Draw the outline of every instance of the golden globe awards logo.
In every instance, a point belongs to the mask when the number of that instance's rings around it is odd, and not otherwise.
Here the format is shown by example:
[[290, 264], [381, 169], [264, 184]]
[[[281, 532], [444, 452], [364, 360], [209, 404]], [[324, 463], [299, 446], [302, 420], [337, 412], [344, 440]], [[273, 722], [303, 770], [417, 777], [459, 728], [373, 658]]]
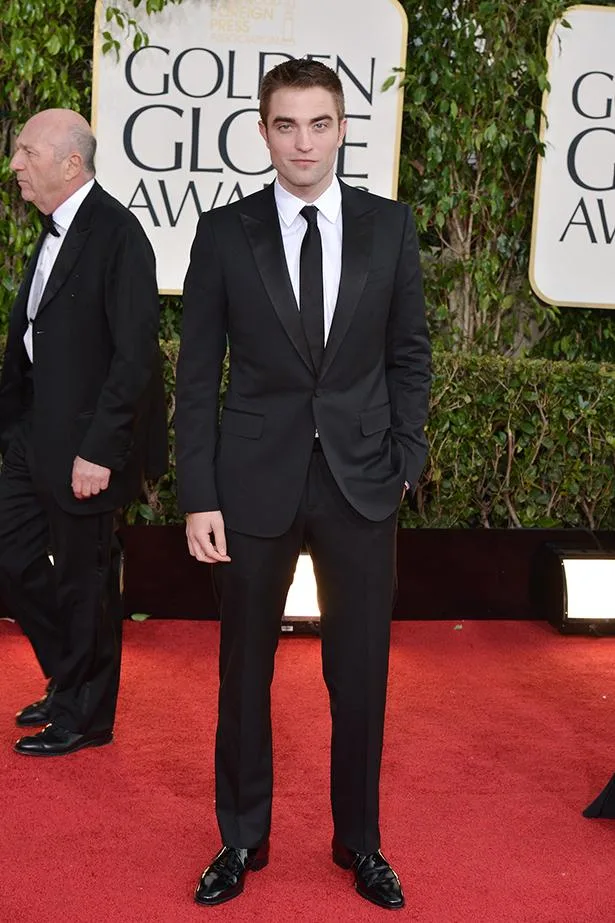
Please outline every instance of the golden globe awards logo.
[[614, 75], [606, 71], [593, 70], [581, 74], [574, 83], [571, 101], [575, 112], [590, 125], [572, 138], [567, 155], [567, 167], [569, 176], [578, 188], [584, 191], [559, 240], [563, 242], [573, 227], [585, 228], [588, 240], [595, 244], [600, 241], [610, 245], [615, 235], [615, 212], [608, 215], [605, 197], [595, 194], [615, 191], [615, 126], [615, 116], [613, 112]]
[[98, 141], [97, 172], [101, 184], [138, 216], [154, 246], [157, 259], [160, 291], [180, 292], [199, 213], [234, 201], [273, 181], [274, 174], [266, 148], [258, 132], [258, 88], [263, 74], [286, 58], [306, 56], [325, 62], [341, 76], [346, 98], [349, 131], [338, 156], [337, 171], [342, 180], [388, 197], [396, 195], [401, 121], [401, 90], [381, 90], [393, 69], [405, 65], [407, 30], [405, 15], [397, 0], [373, 0], [357, 18], [355, 0], [222, 0], [186, 0], [180, 5], [169, 4], [163, 12], [149, 17], [137, 9], [135, 16], [150, 41], [138, 49], [125, 48], [118, 56], [102, 53], [102, 32], [108, 30], [102, 3], [97, 6], [94, 67], [93, 124]]
[[564, 22], [557, 22], [551, 29], [548, 46], [550, 91], [544, 96], [541, 138], [545, 145], [545, 156], [538, 162], [530, 272], [531, 286], [544, 301], [558, 305], [601, 307], [615, 307], [615, 287], [613, 283], [613, 242], [615, 238], [615, 66], [613, 56], [615, 44], [615, 7], [579, 6], [566, 11]]

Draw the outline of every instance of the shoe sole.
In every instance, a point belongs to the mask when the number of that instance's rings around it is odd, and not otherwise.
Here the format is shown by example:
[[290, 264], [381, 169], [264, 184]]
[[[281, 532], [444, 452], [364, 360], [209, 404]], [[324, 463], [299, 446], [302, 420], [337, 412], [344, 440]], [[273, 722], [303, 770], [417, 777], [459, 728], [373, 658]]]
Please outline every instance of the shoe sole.
[[[240, 887], [232, 893], [228, 893], [224, 896], [212, 900], [200, 899], [195, 892], [194, 899], [195, 903], [201, 906], [216, 906], [229, 901], [239, 896], [244, 890], [244, 882], [242, 881]], [[251, 871], [260, 871], [268, 865], [269, 857], [256, 860], [246, 868], [246, 872]]]
[[363, 899], [380, 908], [390, 910], [402, 910], [405, 906], [405, 900], [399, 904], [395, 905], [386, 904], [376, 900], [372, 898], [360, 890], [355, 882], [355, 889], [358, 895]]
[[18, 748], [17, 744], [13, 747], [14, 751], [20, 755], [40, 757], [53, 757], [69, 755], [82, 749], [89, 747], [98, 747], [110, 744], [113, 740], [113, 733], [107, 737], [93, 740], [80, 743], [63, 752], [36, 751], [32, 750], [23, 750]]

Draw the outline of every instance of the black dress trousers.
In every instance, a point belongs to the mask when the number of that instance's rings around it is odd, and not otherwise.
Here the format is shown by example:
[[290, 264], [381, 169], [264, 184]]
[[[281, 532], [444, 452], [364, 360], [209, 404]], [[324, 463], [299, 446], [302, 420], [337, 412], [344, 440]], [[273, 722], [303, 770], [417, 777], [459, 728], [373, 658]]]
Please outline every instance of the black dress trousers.
[[313, 557], [321, 614], [323, 672], [330, 698], [332, 722], [331, 797], [335, 834], [348, 848], [366, 854], [379, 849], [379, 781], [385, 709], [391, 618], [395, 577], [396, 513], [381, 522], [368, 521], [354, 510], [341, 493], [316, 442], [298, 514], [288, 532], [276, 538], [263, 538], [226, 530], [230, 564], [218, 565], [221, 591], [221, 630], [219, 716], [216, 743], [216, 812], [224, 844], [242, 848], [255, 847], [266, 839], [270, 829], [273, 779], [270, 689], [284, 603], [304, 541]]
[[120, 546], [114, 533], [114, 513], [74, 516], [64, 511], [40, 485], [30, 445], [30, 420], [27, 412], [12, 436], [0, 474], [0, 587], [4, 600], [29, 640], [45, 675], [54, 679], [58, 687], [52, 705], [51, 720], [71, 731], [82, 733], [109, 729], [113, 727], [119, 682], [121, 641]]

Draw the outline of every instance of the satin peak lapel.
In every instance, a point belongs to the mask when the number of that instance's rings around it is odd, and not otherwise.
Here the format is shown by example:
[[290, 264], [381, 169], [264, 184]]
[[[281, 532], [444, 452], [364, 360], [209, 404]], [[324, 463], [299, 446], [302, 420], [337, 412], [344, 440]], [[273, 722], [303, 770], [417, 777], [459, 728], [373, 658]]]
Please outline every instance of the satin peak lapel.
[[339, 291], [331, 327], [324, 354], [320, 374], [324, 375], [330, 366], [348, 330], [367, 280], [371, 257], [373, 233], [374, 208], [368, 204], [366, 209], [364, 202], [357, 202], [353, 195], [354, 190], [342, 184], [342, 209], [343, 223], [342, 264]]
[[37, 315], [41, 313], [53, 297], [57, 294], [69, 275], [81, 251], [90, 232], [90, 227], [82, 228], [75, 227], [76, 218], [68, 230], [54, 264], [42, 296]]
[[37, 314], [41, 312], [60, 289], [68, 277], [91, 231], [93, 225], [96, 206], [100, 199], [100, 187], [96, 181], [93, 186], [81, 204], [67, 232], [54, 264], [41, 299]]
[[300, 318], [299, 311], [288, 272], [273, 194], [271, 190], [271, 204], [265, 199], [260, 200], [263, 207], [258, 215], [254, 209], [241, 213], [241, 218], [263, 283], [277, 315], [293, 345], [301, 358], [313, 373], [314, 368]]

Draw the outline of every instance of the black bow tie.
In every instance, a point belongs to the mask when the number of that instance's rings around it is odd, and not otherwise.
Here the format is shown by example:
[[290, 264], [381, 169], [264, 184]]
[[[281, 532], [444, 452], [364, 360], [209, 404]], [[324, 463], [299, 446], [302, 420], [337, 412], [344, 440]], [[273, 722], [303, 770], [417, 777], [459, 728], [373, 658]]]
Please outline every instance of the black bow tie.
[[58, 237], [60, 236], [51, 214], [42, 214], [42, 212], [40, 216], [42, 225], [45, 231], [53, 236]]

